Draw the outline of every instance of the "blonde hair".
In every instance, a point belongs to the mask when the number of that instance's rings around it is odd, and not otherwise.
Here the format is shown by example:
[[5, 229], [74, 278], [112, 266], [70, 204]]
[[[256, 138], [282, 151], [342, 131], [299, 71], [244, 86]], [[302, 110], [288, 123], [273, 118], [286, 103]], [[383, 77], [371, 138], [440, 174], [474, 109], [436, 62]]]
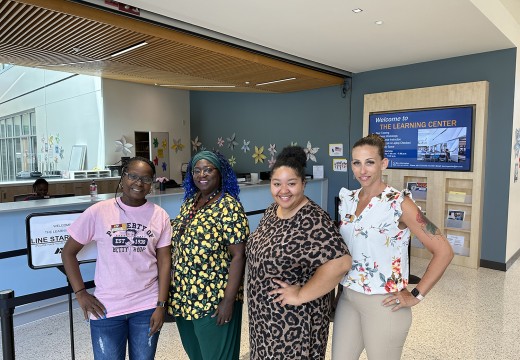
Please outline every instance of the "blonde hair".
[[376, 147], [381, 158], [382, 159], [386, 158], [385, 157], [384, 150], [386, 143], [385, 139], [379, 135], [374, 133], [372, 133], [356, 141], [354, 145], [353, 144], [353, 149], [360, 146], [367, 145]]

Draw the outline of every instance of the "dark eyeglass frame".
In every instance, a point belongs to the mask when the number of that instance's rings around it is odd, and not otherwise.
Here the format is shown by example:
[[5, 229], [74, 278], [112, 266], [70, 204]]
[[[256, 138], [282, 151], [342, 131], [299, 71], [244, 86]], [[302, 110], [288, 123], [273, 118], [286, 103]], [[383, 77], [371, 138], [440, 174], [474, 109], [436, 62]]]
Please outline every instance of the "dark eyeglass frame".
[[191, 172], [192, 174], [192, 176], [211, 175], [216, 168], [214, 167], [208, 167], [210, 166], [202, 168], [193, 168]]
[[135, 174], [127, 173], [129, 172], [124, 172], [124, 173], [130, 181], [135, 182], [140, 181], [144, 184], [149, 185], [153, 183], [153, 177], [145, 176], [139, 176]]

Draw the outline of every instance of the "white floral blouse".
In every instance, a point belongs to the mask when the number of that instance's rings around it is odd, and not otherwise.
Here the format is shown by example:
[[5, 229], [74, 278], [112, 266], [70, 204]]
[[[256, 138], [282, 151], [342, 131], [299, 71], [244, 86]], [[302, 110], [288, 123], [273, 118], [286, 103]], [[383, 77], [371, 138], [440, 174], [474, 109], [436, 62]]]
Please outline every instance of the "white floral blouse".
[[410, 232], [409, 228], [399, 229], [399, 220], [402, 214], [401, 205], [405, 196], [412, 198], [407, 189], [401, 192], [392, 187], [387, 186], [380, 195], [372, 198], [367, 206], [357, 218], [355, 214], [358, 202], [360, 189], [356, 190], [341, 189], [339, 195], [340, 232], [350, 251], [353, 261], [352, 268], [341, 281], [342, 285], [355, 291], [367, 294], [384, 294], [400, 291], [408, 285], [409, 265], [408, 246], [410, 239]]

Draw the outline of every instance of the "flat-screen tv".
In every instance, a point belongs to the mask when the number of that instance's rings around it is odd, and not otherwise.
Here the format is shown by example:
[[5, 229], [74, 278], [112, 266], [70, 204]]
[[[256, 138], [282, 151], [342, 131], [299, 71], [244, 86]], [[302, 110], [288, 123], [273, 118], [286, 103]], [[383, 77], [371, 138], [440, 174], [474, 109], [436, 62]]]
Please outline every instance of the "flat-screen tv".
[[386, 140], [385, 156], [389, 161], [389, 169], [439, 170], [444, 171], [472, 171], [472, 147], [474, 116], [474, 105], [465, 105], [453, 107], [433, 108], [369, 114], [369, 133], [377, 133]]

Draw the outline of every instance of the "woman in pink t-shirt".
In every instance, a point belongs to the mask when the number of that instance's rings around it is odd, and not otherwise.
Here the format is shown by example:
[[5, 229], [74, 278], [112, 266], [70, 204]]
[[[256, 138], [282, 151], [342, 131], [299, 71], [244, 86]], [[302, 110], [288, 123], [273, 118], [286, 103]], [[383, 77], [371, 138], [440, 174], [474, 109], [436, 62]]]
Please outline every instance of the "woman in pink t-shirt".
[[[122, 195], [114, 198], [96, 203], [84, 211], [81, 215], [68, 229], [70, 236], [62, 252], [63, 264], [77, 300], [84, 313], [85, 319], [90, 319], [91, 335], [95, 360], [125, 360], [127, 343], [129, 350], [129, 358], [142, 360], [154, 358], [160, 329], [164, 321], [170, 274], [171, 234], [170, 219], [164, 209], [146, 200], [145, 195], [149, 194], [155, 173], [154, 163], [144, 158], [136, 157], [129, 160], [123, 169], [119, 185]], [[97, 259], [95, 277], [96, 290], [93, 295], [86, 291], [79, 267], [77, 256], [82, 247], [94, 240], [97, 246]]]

